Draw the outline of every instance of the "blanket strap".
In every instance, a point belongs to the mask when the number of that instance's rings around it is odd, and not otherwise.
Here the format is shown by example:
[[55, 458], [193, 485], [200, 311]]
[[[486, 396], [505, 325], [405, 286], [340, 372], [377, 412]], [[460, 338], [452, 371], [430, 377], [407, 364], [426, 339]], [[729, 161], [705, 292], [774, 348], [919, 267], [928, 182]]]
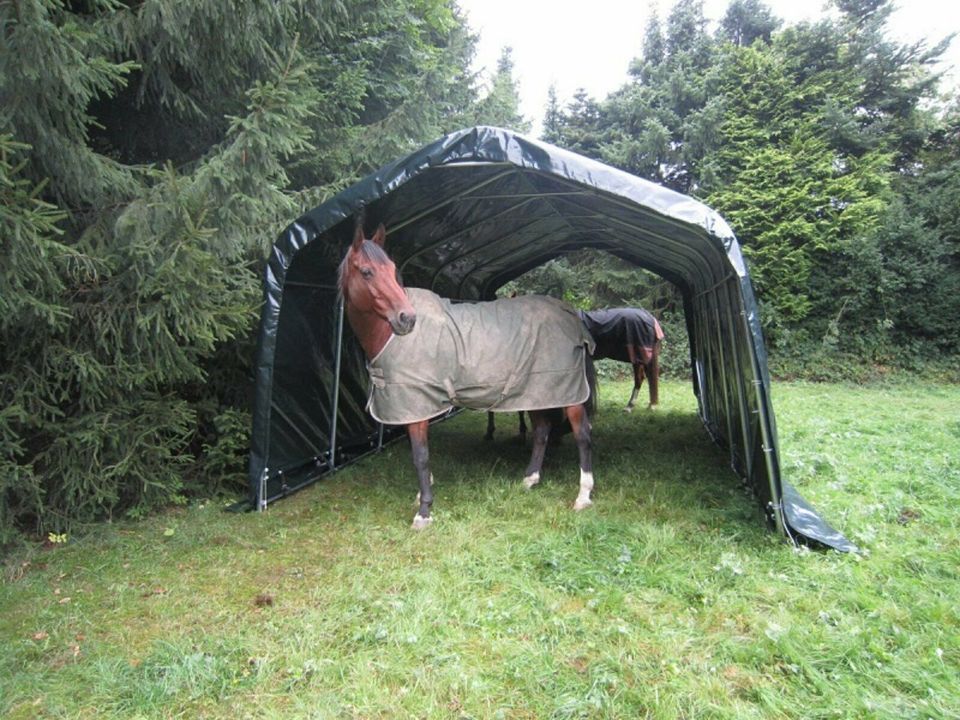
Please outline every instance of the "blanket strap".
[[381, 389], [387, 386], [384, 377], [384, 372], [382, 368], [371, 367], [368, 363], [367, 368], [371, 382], [374, 386]]
[[449, 399], [452, 404], [457, 405], [457, 396], [456, 391], [451, 378], [447, 377], [443, 379], [443, 384], [446, 391]]

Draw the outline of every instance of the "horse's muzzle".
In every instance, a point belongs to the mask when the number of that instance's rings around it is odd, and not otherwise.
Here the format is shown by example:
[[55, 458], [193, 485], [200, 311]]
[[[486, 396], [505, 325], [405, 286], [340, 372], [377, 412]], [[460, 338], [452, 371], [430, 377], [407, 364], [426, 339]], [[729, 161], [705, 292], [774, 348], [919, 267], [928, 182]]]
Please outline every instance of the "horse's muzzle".
[[416, 313], [401, 311], [396, 314], [391, 321], [391, 326], [395, 334], [400, 335], [405, 335], [410, 333], [414, 328], [416, 321]]

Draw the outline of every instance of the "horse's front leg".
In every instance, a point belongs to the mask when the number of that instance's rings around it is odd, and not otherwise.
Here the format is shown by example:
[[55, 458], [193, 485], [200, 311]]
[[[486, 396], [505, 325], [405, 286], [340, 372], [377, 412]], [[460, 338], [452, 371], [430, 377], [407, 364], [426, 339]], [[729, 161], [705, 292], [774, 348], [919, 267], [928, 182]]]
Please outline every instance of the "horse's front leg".
[[412, 456], [418, 479], [419, 489], [417, 497], [418, 511], [413, 520], [412, 529], [419, 530], [425, 528], [433, 521], [430, 511], [433, 502], [432, 489], [433, 479], [429, 469], [429, 456], [428, 439], [429, 421], [425, 420], [407, 425], [407, 431], [411, 444]]
[[578, 447], [580, 459], [580, 485], [579, 492], [573, 507], [577, 511], [584, 509], [593, 504], [590, 496], [594, 486], [594, 480], [592, 470], [592, 448], [590, 420], [584, 405], [566, 407], [566, 415], [569, 420]]
[[523, 481], [526, 488], [533, 488], [540, 480], [540, 476], [551, 425], [548, 413], [541, 411], [530, 411], [530, 416], [533, 427], [533, 446], [531, 458]]

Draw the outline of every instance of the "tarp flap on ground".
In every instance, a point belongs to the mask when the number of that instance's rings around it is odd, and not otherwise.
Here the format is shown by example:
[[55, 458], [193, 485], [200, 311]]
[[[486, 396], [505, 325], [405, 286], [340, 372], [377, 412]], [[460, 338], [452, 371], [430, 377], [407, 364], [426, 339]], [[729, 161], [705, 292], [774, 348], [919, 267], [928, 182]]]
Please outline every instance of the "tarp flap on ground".
[[757, 304], [738, 241], [724, 219], [699, 201], [576, 154], [498, 128], [478, 127], [455, 132], [377, 171], [292, 223], [279, 237], [268, 260], [256, 366], [256, 391], [250, 468], [251, 500], [258, 508], [371, 451], [403, 430], [379, 425], [365, 410], [369, 383], [363, 353], [345, 324], [336, 286], [337, 267], [351, 241], [357, 214], [365, 212], [369, 231], [382, 221], [387, 228], [387, 246], [406, 286], [428, 288], [445, 297], [464, 300], [491, 300], [500, 286], [551, 259], [585, 247], [606, 251], [666, 278], [681, 290], [690, 345], [692, 380], [702, 422], [712, 438], [728, 451], [732, 469], [750, 487], [769, 523], [793, 539], [850, 551], [855, 547], [825, 522], [781, 476], [776, 427], [770, 397], [770, 381]]

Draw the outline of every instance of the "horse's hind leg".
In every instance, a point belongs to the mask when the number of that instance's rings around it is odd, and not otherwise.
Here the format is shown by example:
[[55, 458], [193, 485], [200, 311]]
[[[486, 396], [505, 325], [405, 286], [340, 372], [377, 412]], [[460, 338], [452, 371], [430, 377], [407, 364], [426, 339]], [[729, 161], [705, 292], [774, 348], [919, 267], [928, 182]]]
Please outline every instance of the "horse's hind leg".
[[650, 398], [649, 407], [654, 408], [658, 406], [659, 402], [659, 357], [661, 346], [660, 341], [657, 341], [653, 348], [650, 361], [649, 361], [647, 370], [649, 394]]
[[634, 408], [634, 404], [643, 383], [644, 377], [644, 366], [639, 361], [631, 363], [634, 371], [634, 385], [630, 399], [625, 409], [629, 414]]
[[484, 437], [485, 440], [489, 441], [493, 440], [495, 429], [494, 412], [487, 412], [487, 426], [486, 433]]
[[574, 510], [581, 510], [589, 507], [592, 503], [590, 496], [594, 486], [594, 480], [592, 470], [592, 448], [590, 420], [583, 405], [566, 407], [566, 415], [570, 422], [578, 447], [580, 459], [580, 486], [578, 495], [574, 503]]
[[541, 411], [531, 411], [530, 415], [533, 428], [533, 446], [531, 458], [524, 479], [524, 485], [529, 489], [535, 486], [539, 481], [547, 443], [549, 437], [551, 425], [548, 413]]
[[413, 461], [418, 478], [419, 490], [417, 497], [418, 509], [412, 524], [413, 529], [419, 530], [428, 526], [433, 520], [430, 514], [433, 499], [432, 492], [433, 479], [429, 469], [429, 456], [428, 439], [429, 421], [421, 421], [407, 426], [408, 435], [410, 439]]

